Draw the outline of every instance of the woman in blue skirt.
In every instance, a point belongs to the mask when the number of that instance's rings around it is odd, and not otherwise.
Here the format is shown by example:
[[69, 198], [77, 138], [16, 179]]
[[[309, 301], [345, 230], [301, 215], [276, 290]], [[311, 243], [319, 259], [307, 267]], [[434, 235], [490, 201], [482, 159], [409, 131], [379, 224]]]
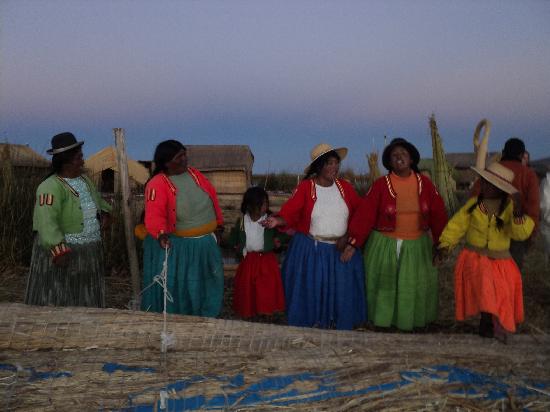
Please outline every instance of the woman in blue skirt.
[[212, 317], [217, 316], [222, 308], [224, 281], [222, 256], [217, 243], [216, 234], [223, 230], [223, 218], [214, 187], [199, 171], [187, 165], [187, 155], [185, 147], [179, 141], [169, 140], [160, 143], [154, 152], [155, 170], [145, 189], [145, 225], [148, 235], [144, 242], [144, 276], [143, 283], [144, 291], [141, 304], [142, 309], [159, 312], [163, 311], [164, 299], [163, 287], [153, 281], [154, 277], [161, 273], [167, 250], [168, 252], [167, 268], [167, 288], [173, 300], [167, 303], [167, 312]]
[[366, 312], [364, 271], [361, 256], [355, 255], [347, 262], [343, 262], [341, 251], [354, 247], [348, 243], [347, 229], [349, 219], [360, 202], [360, 198], [350, 183], [337, 177], [341, 160], [347, 155], [347, 148], [333, 149], [329, 144], [316, 145], [311, 152], [311, 164], [305, 169], [306, 177], [298, 186], [290, 199], [283, 205], [279, 214], [265, 219], [264, 226], [271, 228], [278, 226], [295, 230], [282, 270], [288, 321], [290, 325], [299, 326], [344, 329], [351, 329], [366, 321]]

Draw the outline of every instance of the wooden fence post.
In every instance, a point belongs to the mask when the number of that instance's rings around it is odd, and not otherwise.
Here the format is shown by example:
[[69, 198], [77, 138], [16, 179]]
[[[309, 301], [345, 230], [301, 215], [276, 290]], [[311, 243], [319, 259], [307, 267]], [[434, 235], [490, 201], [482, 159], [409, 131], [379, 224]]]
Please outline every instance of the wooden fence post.
[[121, 197], [121, 201], [124, 220], [124, 225], [127, 250], [129, 260], [132, 283], [133, 298], [135, 303], [139, 303], [140, 299], [141, 282], [134, 236], [134, 221], [132, 213], [130, 209], [130, 202], [131, 194], [129, 182], [128, 167], [126, 151], [125, 146], [124, 129], [120, 128], [114, 128], [115, 143], [117, 154], [117, 162], [120, 179], [119, 189], [122, 189]]

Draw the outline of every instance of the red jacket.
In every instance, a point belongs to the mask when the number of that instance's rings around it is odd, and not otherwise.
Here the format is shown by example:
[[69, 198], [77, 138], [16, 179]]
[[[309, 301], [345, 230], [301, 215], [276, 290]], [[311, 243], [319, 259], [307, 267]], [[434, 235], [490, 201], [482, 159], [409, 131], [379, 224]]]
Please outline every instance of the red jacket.
[[[363, 245], [372, 229], [383, 232], [390, 232], [395, 230], [396, 220], [396, 194], [391, 184], [390, 175], [380, 177], [375, 181], [362, 201], [352, 218], [349, 227], [350, 242], [358, 247]], [[415, 173], [418, 184], [419, 202], [421, 217], [421, 229], [426, 231], [430, 229], [434, 243], [438, 243], [439, 237], [448, 220], [443, 200], [428, 177]]]
[[[148, 233], [155, 238], [164, 233], [171, 233], [175, 231], [176, 227], [176, 204], [177, 188], [164, 173], [159, 173], [150, 179], [146, 185], [145, 192], [145, 226]], [[208, 194], [212, 201], [214, 208], [218, 225], [223, 225], [223, 218], [215, 190], [207, 178], [194, 168], [188, 167], [188, 172], [198, 186]]]
[[[299, 184], [292, 195], [282, 207], [278, 215], [284, 218], [289, 228], [294, 229], [305, 234], [309, 234], [311, 222], [311, 216], [315, 203], [317, 199], [315, 187], [315, 183], [313, 179], [306, 179]], [[349, 210], [349, 216], [351, 217], [353, 213], [358, 206], [361, 199], [351, 184], [344, 180], [336, 179], [335, 182]]]

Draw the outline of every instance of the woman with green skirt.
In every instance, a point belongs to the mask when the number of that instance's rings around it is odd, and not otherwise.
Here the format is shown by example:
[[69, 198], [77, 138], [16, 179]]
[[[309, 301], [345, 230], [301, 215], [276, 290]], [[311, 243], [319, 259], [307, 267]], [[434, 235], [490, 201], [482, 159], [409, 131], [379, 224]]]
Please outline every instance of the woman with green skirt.
[[224, 281], [222, 256], [217, 242], [217, 236], [223, 229], [223, 218], [214, 187], [199, 171], [187, 165], [187, 150], [179, 141], [169, 140], [160, 143], [156, 148], [154, 157], [155, 169], [145, 188], [145, 226], [148, 234], [144, 242], [144, 265], [143, 292], [141, 306], [143, 310], [162, 312], [164, 307], [164, 289], [153, 279], [162, 272], [164, 262], [167, 257], [167, 289], [171, 298], [167, 302], [167, 312], [192, 315], [215, 317], [220, 313], [223, 299]]
[[[368, 307], [368, 319], [379, 327], [389, 327], [393, 325], [402, 330], [409, 330], [424, 326], [437, 319], [438, 305], [438, 279], [437, 270], [432, 261], [433, 239], [437, 241], [447, 221], [447, 217], [443, 201], [432, 182], [418, 171], [419, 153], [415, 146], [403, 139], [396, 138], [385, 149], [382, 156], [383, 164], [390, 173], [375, 181], [353, 216], [350, 225], [350, 242], [360, 248], [368, 237], [364, 252], [364, 258]], [[349, 254], [354, 254], [354, 249], [350, 249]]]

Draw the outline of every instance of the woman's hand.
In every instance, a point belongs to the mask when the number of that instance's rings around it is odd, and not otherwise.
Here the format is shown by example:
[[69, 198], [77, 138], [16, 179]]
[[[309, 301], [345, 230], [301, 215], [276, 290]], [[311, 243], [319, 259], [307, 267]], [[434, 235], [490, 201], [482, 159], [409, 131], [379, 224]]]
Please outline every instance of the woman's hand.
[[345, 263], [349, 262], [352, 258], [354, 254], [356, 249], [354, 246], [347, 244], [341, 254], [340, 259], [343, 263]]
[[346, 233], [345, 235], [339, 238], [336, 242], [336, 247], [338, 251], [342, 252], [345, 250], [347, 243], [348, 239], [348, 235]]
[[275, 216], [268, 216], [267, 218], [260, 222], [259, 223], [265, 228], [271, 229], [277, 226], [282, 226], [286, 225], [286, 224], [285, 220], [281, 217]]
[[432, 252], [432, 263], [435, 267], [439, 265], [443, 262], [448, 259], [449, 253], [450, 252], [446, 249], [442, 249], [436, 248], [438, 247], [434, 245]]
[[171, 247], [171, 243], [168, 235], [166, 234], [162, 234], [158, 237], [158, 241], [161, 248], [166, 249], [170, 248]]
[[218, 225], [215, 231], [216, 242], [219, 244], [217, 245], [221, 244], [222, 237], [224, 232], [224, 226], [222, 225]]
[[516, 192], [510, 195], [513, 203], [513, 211], [514, 215], [521, 215], [522, 213], [521, 202], [520, 193], [518, 192]]
[[58, 256], [53, 259], [53, 264], [58, 267], [67, 267], [70, 260], [71, 251], [66, 253]]
[[108, 229], [111, 225], [112, 220], [110, 215], [111, 214], [102, 212], [100, 216], [100, 227], [102, 231], [104, 231]]

